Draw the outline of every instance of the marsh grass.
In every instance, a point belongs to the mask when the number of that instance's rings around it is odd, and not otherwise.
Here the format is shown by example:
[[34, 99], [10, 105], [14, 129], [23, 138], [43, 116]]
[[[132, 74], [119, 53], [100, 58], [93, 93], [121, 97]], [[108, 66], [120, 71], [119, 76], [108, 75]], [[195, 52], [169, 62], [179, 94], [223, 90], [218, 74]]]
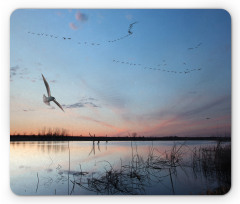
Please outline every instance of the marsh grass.
[[75, 177], [71, 182], [87, 190], [92, 191], [98, 194], [108, 194], [112, 195], [117, 194], [125, 194], [130, 195], [145, 194], [145, 189], [150, 186], [155, 182], [163, 182], [164, 179], [169, 179], [170, 186], [169, 187], [174, 195], [175, 193], [174, 184], [174, 180], [177, 176], [177, 171], [178, 167], [183, 170], [186, 168], [192, 168], [196, 176], [198, 172], [202, 172], [207, 179], [218, 180], [219, 188], [206, 190], [203, 194], [225, 194], [230, 189], [231, 181], [231, 145], [222, 145], [220, 142], [215, 146], [200, 148], [195, 148], [190, 151], [191, 153], [190, 157], [191, 161], [190, 165], [184, 162], [183, 158], [185, 154], [190, 152], [186, 152], [185, 143], [178, 145], [174, 144], [170, 150], [162, 154], [152, 146], [149, 148], [149, 152], [146, 158], [144, 158], [138, 154], [137, 146], [134, 148], [131, 142], [131, 160], [126, 164], [121, 161], [120, 167], [115, 168], [107, 161], [100, 161], [105, 163], [105, 171], [98, 174], [95, 174], [90, 177], [83, 177], [88, 174], [78, 174], [81, 176]]
[[[100, 171], [92, 173], [82, 170], [82, 166], [80, 164], [80, 171], [70, 171], [70, 148], [69, 151], [69, 165], [68, 172], [62, 172], [60, 180], [68, 181], [68, 194], [73, 194], [75, 187], [78, 186], [88, 191], [94, 192], [97, 194], [102, 194], [113, 195], [117, 194], [128, 195], [139, 195], [146, 194], [146, 189], [156, 183], [160, 183], [164, 186], [168, 185], [167, 187], [172, 194], [176, 194], [175, 183], [178, 176], [177, 172], [181, 169], [188, 176], [189, 170], [193, 171], [195, 177], [200, 175], [205, 177], [209, 181], [216, 183], [218, 187], [214, 189], [207, 189], [203, 192], [199, 192], [199, 194], [220, 195], [227, 193], [231, 186], [231, 145], [219, 142], [217, 145], [190, 149], [185, 143], [179, 144], [174, 143], [171, 149], [163, 153], [158, 151], [158, 149], [153, 147], [153, 145], [149, 147], [148, 155], [142, 157], [138, 152], [137, 144], [135, 147], [131, 141], [131, 157], [128, 162], [124, 162], [120, 159], [120, 165], [114, 165], [105, 160], [97, 162], [97, 165], [103, 166], [103, 171]], [[92, 153], [95, 154], [95, 143], [93, 141], [89, 157]], [[37, 184], [36, 193], [39, 185], [39, 178], [37, 173]], [[184, 159], [186, 155], [190, 158], [187, 163]], [[73, 184], [70, 191], [69, 180]], [[62, 175], [67, 174], [67, 179]], [[73, 177], [70, 179], [70, 174]], [[97, 145], [100, 146], [99, 142]]]
[[218, 183], [219, 187], [215, 189], [207, 191], [207, 194], [223, 194], [227, 193], [230, 189], [231, 185], [231, 145], [229, 144], [225, 145], [220, 142], [215, 146], [205, 147], [198, 150], [195, 149], [192, 156], [192, 167], [194, 172], [198, 172], [202, 171], [203, 175], [209, 180], [213, 182], [218, 180]]
[[[170, 181], [173, 194], [175, 194], [173, 182], [173, 176], [176, 175], [176, 169], [180, 164], [182, 160], [183, 154], [182, 149], [183, 145], [178, 146], [174, 145], [169, 154], [164, 155], [160, 155], [153, 147], [150, 147], [148, 155], [146, 159], [139, 155], [138, 150], [136, 145], [134, 148], [131, 141], [131, 160], [127, 163], [122, 163], [122, 159], [120, 166], [121, 167], [115, 168], [107, 161], [102, 161], [97, 163], [105, 163], [105, 168], [104, 166], [105, 171], [97, 174], [92, 174], [92, 177], [83, 177], [87, 174], [80, 174], [74, 176], [74, 180], [71, 181], [75, 187], [75, 183], [86, 190], [92, 191], [98, 194], [125, 194], [130, 195], [145, 194], [145, 190], [147, 186], [151, 186], [155, 182], [162, 182], [162, 180], [168, 177]], [[93, 142], [93, 147], [90, 152], [90, 155], [94, 150], [95, 145]]]

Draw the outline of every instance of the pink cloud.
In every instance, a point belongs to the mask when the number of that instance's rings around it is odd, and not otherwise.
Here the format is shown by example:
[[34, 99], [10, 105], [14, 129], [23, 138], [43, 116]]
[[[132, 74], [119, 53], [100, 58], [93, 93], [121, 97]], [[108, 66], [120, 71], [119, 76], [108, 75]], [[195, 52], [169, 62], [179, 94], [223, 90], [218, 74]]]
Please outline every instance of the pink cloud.
[[70, 28], [74, 30], [77, 30], [78, 28], [75, 24], [71, 22], [72, 23], [69, 23]]
[[82, 22], [83, 22], [88, 20], [88, 16], [87, 15], [82, 13], [79, 11], [75, 14], [75, 16], [76, 20]]

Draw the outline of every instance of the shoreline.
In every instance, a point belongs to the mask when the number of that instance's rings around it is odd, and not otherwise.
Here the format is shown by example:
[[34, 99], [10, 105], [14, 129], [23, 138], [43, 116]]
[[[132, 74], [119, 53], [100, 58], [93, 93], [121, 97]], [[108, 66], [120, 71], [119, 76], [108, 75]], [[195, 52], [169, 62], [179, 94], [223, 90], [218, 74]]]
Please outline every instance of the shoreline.
[[19, 141], [94, 141], [122, 141], [180, 141], [193, 140], [191, 141], [198, 140], [205, 140], [216, 141], [231, 141], [231, 137], [179, 137], [175, 136], [159, 137], [109, 137], [101, 136], [97, 137], [81, 136], [31, 136], [33, 135], [27, 136], [18, 135], [14, 136], [10, 136], [10, 142]]

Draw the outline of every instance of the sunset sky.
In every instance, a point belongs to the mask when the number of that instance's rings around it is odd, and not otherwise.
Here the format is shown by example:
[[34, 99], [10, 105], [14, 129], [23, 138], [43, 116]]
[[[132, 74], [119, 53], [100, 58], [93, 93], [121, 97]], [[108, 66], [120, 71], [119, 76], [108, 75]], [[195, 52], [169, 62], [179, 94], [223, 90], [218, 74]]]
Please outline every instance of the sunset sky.
[[[11, 134], [17, 133], [36, 134], [44, 128], [63, 128], [68, 130], [70, 135], [88, 135], [89, 132], [96, 135], [125, 136], [134, 132], [142, 136], [217, 136], [231, 133], [231, 17], [225, 10], [96, 10], [77, 9], [69, 10], [21, 9], [13, 12], [10, 21], [10, 129]], [[48, 95], [41, 75], [42, 73], [50, 85], [51, 93], [64, 108], [64, 113], [53, 102], [50, 107], [43, 103], [43, 94]], [[136, 22], [131, 29], [132, 34], [128, 36], [129, 25]]]

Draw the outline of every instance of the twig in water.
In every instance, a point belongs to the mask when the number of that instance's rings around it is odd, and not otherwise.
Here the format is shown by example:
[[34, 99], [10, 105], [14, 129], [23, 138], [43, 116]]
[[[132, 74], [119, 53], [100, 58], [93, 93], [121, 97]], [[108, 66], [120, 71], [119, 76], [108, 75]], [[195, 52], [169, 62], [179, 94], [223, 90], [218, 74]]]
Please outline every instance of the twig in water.
[[37, 176], [38, 180], [36, 189], [36, 193], [37, 193], [39, 182], [38, 172], [37, 171]]

